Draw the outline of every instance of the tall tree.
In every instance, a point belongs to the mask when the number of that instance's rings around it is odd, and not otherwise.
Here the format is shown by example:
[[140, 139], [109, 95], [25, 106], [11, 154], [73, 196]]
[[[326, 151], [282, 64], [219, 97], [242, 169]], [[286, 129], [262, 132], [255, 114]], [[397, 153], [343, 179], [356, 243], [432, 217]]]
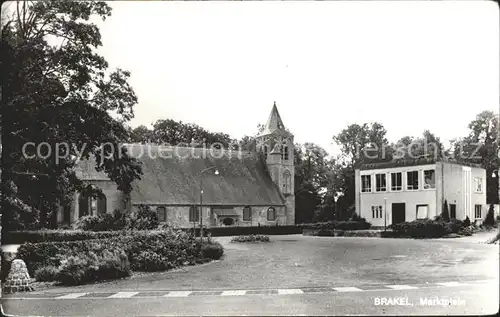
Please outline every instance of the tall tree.
[[328, 153], [321, 147], [313, 143], [306, 143], [302, 145], [296, 143], [295, 162], [295, 181], [296, 217], [296, 222], [311, 222], [323, 199], [325, 193], [321, 191], [329, 185], [331, 173], [331, 165], [329, 162]]
[[[105, 18], [111, 16], [111, 9], [105, 2], [65, 2], [47, 1], [14, 3], [14, 11], [2, 28], [0, 70], [2, 74], [2, 111], [1, 115], [2, 143], [2, 192], [4, 205], [2, 209], [5, 223], [9, 226], [34, 226], [37, 220], [39, 225], [46, 227], [55, 226], [55, 208], [60, 204], [69, 204], [72, 190], [87, 191], [95, 196], [100, 192], [76, 179], [73, 169], [75, 162], [74, 157], [88, 158], [92, 155], [97, 158], [96, 169], [105, 171], [124, 193], [130, 192], [132, 180], [140, 177], [141, 171], [139, 163], [128, 156], [125, 149], [118, 145], [128, 138], [128, 130], [122, 125], [133, 117], [133, 107], [137, 102], [137, 97], [128, 83], [130, 72], [119, 69], [110, 72], [107, 61], [95, 51], [102, 43], [98, 27], [91, 22], [91, 17]], [[38, 210], [31, 215], [40, 214], [29, 223], [14, 221], [28, 215], [25, 208], [6, 203], [17, 199]]]
[[499, 119], [498, 114], [491, 111], [483, 111], [477, 115], [475, 119], [470, 122], [468, 126], [469, 130], [469, 135], [454, 142], [454, 157], [459, 160], [480, 164], [486, 170], [487, 174], [486, 185], [487, 203], [492, 204], [499, 202], [499, 195], [498, 191], [499, 185], [499, 177], [492, 177], [493, 172], [499, 169], [500, 163], [498, 140]]
[[357, 124], [351, 124], [332, 139], [341, 147], [341, 154], [337, 157], [335, 166], [336, 176], [335, 186], [337, 190], [343, 193], [342, 199], [339, 199], [337, 206], [343, 210], [347, 210], [354, 204], [355, 194], [354, 170], [357, 165], [362, 162], [369, 162], [387, 161], [392, 159], [392, 148], [390, 147], [386, 137], [387, 132], [382, 124], [376, 122], [370, 124], [366, 123], [361, 125]]

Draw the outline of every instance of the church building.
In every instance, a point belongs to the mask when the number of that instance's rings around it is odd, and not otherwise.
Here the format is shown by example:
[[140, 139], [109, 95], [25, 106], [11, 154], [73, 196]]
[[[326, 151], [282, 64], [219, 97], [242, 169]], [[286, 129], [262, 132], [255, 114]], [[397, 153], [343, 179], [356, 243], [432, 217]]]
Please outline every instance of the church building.
[[116, 184], [103, 173], [95, 171], [95, 161], [83, 160], [78, 163], [76, 173], [80, 179], [101, 189], [105, 196], [98, 199], [75, 193], [72, 205], [61, 209], [58, 214], [58, 223], [72, 223], [82, 216], [111, 212], [116, 209], [123, 209], [134, 213], [140, 205], [147, 205], [157, 212], [160, 221], [180, 227], [192, 227], [201, 223], [206, 227], [229, 226], [289, 225], [295, 224], [294, 167], [294, 136], [286, 130], [275, 103], [263, 131], [256, 138], [256, 152], [240, 151], [236, 149], [195, 148], [185, 147], [170, 147], [147, 144], [127, 144], [128, 154], [141, 162], [143, 175], [140, 180], [133, 181], [131, 195], [125, 195], [118, 190]]

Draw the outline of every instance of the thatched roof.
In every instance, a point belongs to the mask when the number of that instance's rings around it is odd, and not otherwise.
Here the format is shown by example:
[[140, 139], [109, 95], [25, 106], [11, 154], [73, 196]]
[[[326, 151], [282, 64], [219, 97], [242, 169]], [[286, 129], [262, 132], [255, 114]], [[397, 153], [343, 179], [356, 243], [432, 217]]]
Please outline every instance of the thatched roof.
[[[129, 154], [141, 161], [143, 174], [141, 179], [133, 182], [131, 196], [132, 204], [150, 204], [183, 205], [200, 204], [200, 177], [203, 182], [203, 204], [212, 205], [284, 205], [282, 197], [277, 187], [271, 179], [264, 163], [258, 154], [248, 152], [239, 154], [235, 152], [231, 154], [219, 152], [211, 152], [210, 149], [177, 147], [171, 147], [133, 144], [127, 145]], [[86, 161], [78, 165], [83, 165], [81, 175], [87, 179], [101, 179], [103, 173], [96, 173], [92, 163]], [[200, 176], [200, 171], [213, 166], [216, 168], [206, 171]], [[219, 170], [219, 175], [214, 174], [215, 169]]]

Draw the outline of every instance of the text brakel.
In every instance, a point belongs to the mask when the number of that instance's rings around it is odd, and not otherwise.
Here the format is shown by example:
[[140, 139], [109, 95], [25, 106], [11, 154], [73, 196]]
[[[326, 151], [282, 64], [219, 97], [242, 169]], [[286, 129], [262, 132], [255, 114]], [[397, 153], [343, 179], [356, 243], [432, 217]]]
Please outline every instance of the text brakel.
[[374, 304], [378, 306], [380, 305], [383, 306], [412, 306], [412, 304], [408, 302], [408, 298], [406, 297], [377, 297], [375, 298], [374, 299]]

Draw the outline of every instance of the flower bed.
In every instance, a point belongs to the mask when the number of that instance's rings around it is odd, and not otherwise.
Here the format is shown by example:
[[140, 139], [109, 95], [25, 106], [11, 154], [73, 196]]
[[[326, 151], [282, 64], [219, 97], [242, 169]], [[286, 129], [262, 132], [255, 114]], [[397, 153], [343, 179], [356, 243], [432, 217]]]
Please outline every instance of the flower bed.
[[262, 235], [241, 235], [243, 236], [238, 236], [231, 239], [231, 242], [270, 242], [270, 238], [268, 236]]
[[182, 231], [165, 230], [161, 231], [136, 231], [122, 236], [105, 239], [99, 239], [64, 242], [52, 242], [30, 243], [21, 245], [18, 250], [17, 257], [25, 261], [30, 275], [37, 277], [41, 280], [47, 281], [53, 278], [65, 285], [76, 285], [109, 278], [118, 278], [130, 275], [130, 271], [161, 271], [185, 265], [201, 263], [222, 257], [223, 249], [219, 243], [206, 239], [203, 243]]

